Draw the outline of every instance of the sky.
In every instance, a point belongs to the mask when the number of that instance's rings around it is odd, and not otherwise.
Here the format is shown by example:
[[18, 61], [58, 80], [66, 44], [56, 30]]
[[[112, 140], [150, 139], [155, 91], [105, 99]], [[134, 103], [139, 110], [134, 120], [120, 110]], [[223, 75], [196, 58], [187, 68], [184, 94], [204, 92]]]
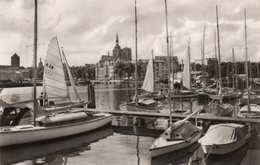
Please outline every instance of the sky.
[[[38, 0], [38, 62], [40, 58], [44, 61], [49, 41], [54, 37], [58, 36], [59, 44], [64, 50], [68, 61], [71, 66], [81, 66], [90, 63], [97, 63], [101, 57], [109, 52], [111, 55], [114, 45], [117, 32], [119, 36], [119, 43], [121, 47], [130, 47], [132, 50], [132, 57], [135, 58], [135, 35], [134, 12], [134, 0]], [[169, 31], [172, 35], [174, 56], [178, 56], [179, 60], [187, 58], [187, 48], [189, 38], [191, 42], [191, 61], [198, 61], [201, 57], [201, 44], [203, 37], [203, 29], [206, 25], [205, 42], [205, 57], [210, 58], [215, 57], [214, 36], [214, 31], [216, 31], [216, 5], [218, 5], [220, 34], [220, 47], [221, 61], [232, 61], [232, 48], [234, 48], [236, 61], [245, 61], [244, 8], [246, 8], [247, 14], [247, 25], [248, 57], [252, 62], [260, 61], [260, 18], [260, 0], [168, 0], [168, 9]], [[34, 0], [0, 0], [0, 65], [10, 65], [10, 58], [16, 52], [20, 57], [21, 66], [32, 66], [33, 50], [33, 34]], [[143, 59], [151, 58], [151, 51], [153, 50], [155, 56], [166, 55], [166, 39], [165, 16], [165, 9], [164, 0], [137, 0], [138, 35], [138, 58]]]

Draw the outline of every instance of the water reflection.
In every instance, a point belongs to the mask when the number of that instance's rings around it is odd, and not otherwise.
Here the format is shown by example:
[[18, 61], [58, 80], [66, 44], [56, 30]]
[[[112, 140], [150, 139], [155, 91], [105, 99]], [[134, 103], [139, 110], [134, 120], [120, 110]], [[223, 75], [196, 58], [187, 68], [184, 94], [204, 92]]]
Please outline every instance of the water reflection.
[[[84, 137], [69, 141], [65, 139], [54, 142], [49, 142], [31, 145], [32, 146], [22, 146], [15, 148], [5, 149], [0, 152], [0, 164], [9, 164], [21, 162], [25, 164], [98, 164], [130, 165], [135, 164], [145, 165], [180, 164], [198, 165], [209, 164], [236, 164], [247, 165], [249, 164], [258, 165], [260, 161], [260, 131], [255, 132], [249, 145], [244, 146], [240, 149], [231, 154], [218, 157], [210, 155], [210, 156], [205, 155], [198, 144], [185, 149], [180, 152], [170, 154], [151, 159], [149, 149], [155, 138], [159, 136], [167, 126], [167, 120], [163, 118], [156, 119], [154, 118], [145, 118], [130, 116], [114, 116], [112, 127], [114, 131], [114, 135], [95, 143], [91, 143], [97, 140], [104, 138], [112, 134], [112, 130], [97, 132], [93, 132], [93, 134], [88, 134]], [[128, 100], [134, 93], [134, 89], [132, 85], [121, 85], [104, 84], [96, 86], [96, 93], [97, 109], [118, 109], [118, 105]], [[5, 97], [12, 101], [28, 99], [31, 91], [30, 87], [20, 88], [3, 89], [4, 98]], [[187, 110], [191, 107], [197, 109], [199, 105], [196, 100], [180, 100], [175, 102], [176, 109]], [[85, 100], [87, 100], [87, 88], [83, 86], [77, 87], [80, 95]], [[165, 102], [167, 106], [160, 113], [169, 113], [169, 108], [166, 100]]]
[[205, 164], [210, 165], [230, 165], [232, 161], [232, 165], [240, 165], [246, 154], [248, 150], [248, 144], [245, 144], [244, 146], [237, 150], [231, 153], [223, 155], [210, 155], [206, 158], [205, 163]]
[[[170, 153], [156, 157], [152, 158], [151, 163], [153, 165], [176, 165], [180, 164], [185, 165], [183, 164], [192, 165], [196, 163], [194, 162], [198, 162], [200, 165], [201, 161], [201, 158], [197, 157], [199, 158], [196, 159], [192, 157], [197, 149], [199, 148], [199, 144], [197, 143], [194, 144], [182, 150]], [[198, 161], [199, 159], [200, 161]]]
[[158, 137], [162, 132], [163, 134], [163, 129], [158, 129], [156, 126], [157, 119], [150, 118], [146, 118], [130, 116], [119, 116], [115, 117], [112, 123], [113, 128], [115, 132], [126, 135], [148, 136], [151, 137]]
[[51, 163], [60, 164], [66, 164], [68, 158], [71, 157], [80, 156], [80, 152], [81, 153], [87, 150], [91, 150], [91, 143], [98, 141], [109, 136], [113, 134], [113, 131], [111, 127], [105, 127], [97, 131], [68, 138], [58, 139], [57, 140], [31, 144], [25, 145], [21, 145], [9, 148], [2, 148], [0, 152], [0, 160], [1, 164], [5, 165], [6, 164], [10, 164], [22, 162], [26, 164], [47, 164]]

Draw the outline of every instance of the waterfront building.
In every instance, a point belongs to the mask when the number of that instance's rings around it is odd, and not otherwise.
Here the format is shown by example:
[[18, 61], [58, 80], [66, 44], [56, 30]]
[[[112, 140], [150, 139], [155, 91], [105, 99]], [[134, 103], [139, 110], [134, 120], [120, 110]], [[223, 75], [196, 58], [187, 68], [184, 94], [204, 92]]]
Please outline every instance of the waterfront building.
[[108, 55], [104, 55], [102, 56], [100, 61], [99, 62], [98, 64], [97, 62], [96, 69], [96, 79], [99, 80], [104, 81], [113, 80], [117, 78], [118, 77], [114, 74], [115, 66], [116, 62], [119, 62], [120, 60], [119, 58], [115, 59], [114, 56], [110, 56], [108, 53]]
[[[168, 79], [168, 68], [169, 70], [168, 63], [168, 57], [166, 56], [155, 56], [154, 63], [154, 75], [155, 81], [158, 81]], [[178, 63], [178, 57], [176, 56], [171, 56], [170, 59], [172, 68], [171, 66], [171, 74], [173, 70], [176, 70]]]
[[116, 36], [116, 43], [114, 47], [112, 53], [112, 57], [109, 53], [106, 55], [102, 55], [100, 60], [99, 63], [96, 64], [95, 73], [96, 80], [103, 81], [115, 80], [119, 78], [118, 77], [114, 72], [115, 70], [115, 66], [117, 62], [129, 62], [133, 59], [132, 58], [131, 48], [126, 47], [121, 49], [121, 47], [119, 43], [119, 38], [117, 33]]
[[207, 65], [213, 67], [214, 67], [218, 66], [218, 62], [217, 58], [209, 58], [205, 59], [207, 60]]
[[13, 81], [11, 82], [19, 81], [23, 79], [23, 75], [22, 72], [20, 72], [18, 67], [9, 66], [5, 65], [0, 65], [0, 81], [4, 82], [5, 81]]
[[38, 68], [43, 68], [43, 64], [41, 58], [40, 59], [40, 60], [38, 64]]
[[14, 67], [20, 67], [20, 58], [16, 53], [12, 56], [11, 57], [11, 66]]
[[120, 60], [125, 61], [131, 61], [132, 59], [131, 48], [126, 47], [124, 48], [123, 48], [121, 52], [121, 56]]

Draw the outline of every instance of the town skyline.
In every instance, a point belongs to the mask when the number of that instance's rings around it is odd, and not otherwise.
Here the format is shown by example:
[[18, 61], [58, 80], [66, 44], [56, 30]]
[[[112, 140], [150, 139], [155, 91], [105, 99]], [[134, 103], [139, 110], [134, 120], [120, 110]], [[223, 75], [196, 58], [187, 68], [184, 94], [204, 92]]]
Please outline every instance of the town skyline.
[[[77, 1], [77, 3], [71, 1], [57, 0], [39, 1], [39, 2], [39, 16], [38, 33], [39, 37], [38, 46], [38, 57], [44, 61], [48, 43], [53, 36], [58, 36], [60, 44], [64, 49], [70, 65], [81, 66], [87, 63], [97, 63], [100, 59], [102, 55], [106, 55], [108, 51], [111, 53], [115, 42], [115, 37], [118, 32], [120, 44], [128, 47], [132, 49], [132, 56], [135, 60], [134, 47], [134, 0], [128, 0], [123, 3], [118, 0], [113, 0], [108, 3], [104, 3], [100, 0], [96, 1]], [[243, 9], [247, 8], [248, 46], [248, 52], [249, 60], [260, 61], [260, 46], [258, 45], [260, 38], [260, 14], [258, 9], [260, 4], [257, 0], [229, 2], [216, 0], [209, 2], [205, 0], [190, 1], [186, 0], [179, 2], [168, 1], [169, 23], [169, 28], [173, 35], [174, 51], [175, 54], [180, 60], [186, 57], [188, 39], [191, 38], [191, 56], [192, 62], [200, 57], [200, 46], [203, 35], [203, 28], [206, 24], [206, 43], [205, 48], [206, 54], [206, 58], [210, 58], [214, 57], [214, 40], [213, 33], [216, 26], [215, 6], [218, 5], [219, 9], [221, 53], [223, 61], [231, 61], [232, 57], [232, 48], [234, 48], [237, 61], [244, 61], [244, 20]], [[2, 0], [0, 4], [3, 10], [0, 13], [0, 21], [2, 25], [0, 28], [0, 34], [2, 37], [0, 41], [1, 46], [0, 53], [1, 60], [0, 65], [10, 64], [10, 57], [16, 52], [21, 58], [21, 66], [30, 67], [32, 63], [33, 19], [33, 1], [20, 0], [18, 1], [12, 1]], [[138, 27], [138, 50], [139, 58], [144, 59], [151, 58], [151, 50], [154, 49], [154, 56], [166, 55], [164, 2], [156, 0], [137, 1]]]

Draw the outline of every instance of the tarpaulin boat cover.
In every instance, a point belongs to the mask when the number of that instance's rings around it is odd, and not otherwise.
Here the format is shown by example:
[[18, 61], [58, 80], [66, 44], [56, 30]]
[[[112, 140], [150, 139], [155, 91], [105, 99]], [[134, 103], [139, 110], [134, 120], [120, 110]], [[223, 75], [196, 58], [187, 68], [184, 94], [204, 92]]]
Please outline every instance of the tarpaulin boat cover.
[[174, 139], [186, 139], [192, 136], [196, 132], [199, 130], [198, 128], [188, 121], [186, 121], [186, 122], [176, 129], [174, 130], [172, 130], [172, 134], [173, 132], [172, 137]]
[[155, 100], [151, 99], [147, 99], [143, 98], [145, 99], [140, 99], [138, 102], [138, 103], [146, 105], [152, 104], [156, 102]]
[[199, 138], [199, 143], [201, 143], [203, 145], [214, 145], [212, 144], [218, 145], [229, 144], [238, 141], [244, 137], [247, 131], [247, 127], [246, 127], [243, 125], [233, 123], [229, 123], [227, 124], [219, 124], [210, 126], [210, 127], [205, 135], [200, 139]]

